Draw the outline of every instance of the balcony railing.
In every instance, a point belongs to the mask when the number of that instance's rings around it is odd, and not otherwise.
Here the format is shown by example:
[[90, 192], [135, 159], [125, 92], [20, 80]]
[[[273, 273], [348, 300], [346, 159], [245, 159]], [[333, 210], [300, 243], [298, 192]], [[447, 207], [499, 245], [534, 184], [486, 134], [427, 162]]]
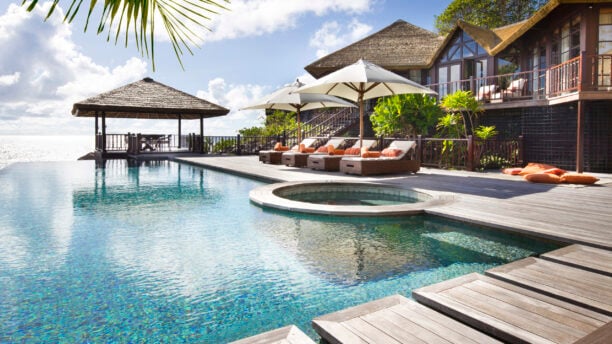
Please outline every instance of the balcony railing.
[[[542, 100], [582, 91], [607, 91], [612, 90], [612, 55], [604, 55], [588, 56], [584, 55], [545, 69], [536, 69], [528, 71], [477, 78], [473, 78], [443, 83], [426, 85], [438, 93], [438, 98], [440, 99], [459, 90], [471, 91], [477, 99], [486, 103], [500, 103], [508, 101], [525, 100]], [[590, 68], [590, 73], [586, 72], [583, 63], [587, 63]]]

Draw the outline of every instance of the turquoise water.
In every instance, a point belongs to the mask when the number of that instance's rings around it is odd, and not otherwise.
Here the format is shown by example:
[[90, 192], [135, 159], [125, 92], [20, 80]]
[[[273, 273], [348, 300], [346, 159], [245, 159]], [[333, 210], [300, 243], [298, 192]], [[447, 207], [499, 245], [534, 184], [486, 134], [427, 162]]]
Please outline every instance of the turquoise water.
[[496, 265], [555, 248], [550, 244], [485, 230], [426, 216], [377, 219], [300, 216], [262, 210], [248, 201], [248, 191], [258, 186], [260, 182], [186, 165], [164, 162], [131, 167], [122, 161], [110, 161], [105, 169], [96, 169], [93, 161], [52, 163], [17, 163], [0, 170], [0, 342], [227, 342], [293, 323], [313, 337], [317, 337], [310, 325], [311, 318], [395, 293], [409, 296], [412, 289], [475, 271], [481, 272]]
[[340, 192], [313, 192], [299, 193], [282, 196], [291, 200], [317, 204], [344, 205], [380, 206], [391, 205], [420, 202], [416, 196], [412, 197], [407, 196], [381, 193], [356, 191], [346, 192], [338, 191]]

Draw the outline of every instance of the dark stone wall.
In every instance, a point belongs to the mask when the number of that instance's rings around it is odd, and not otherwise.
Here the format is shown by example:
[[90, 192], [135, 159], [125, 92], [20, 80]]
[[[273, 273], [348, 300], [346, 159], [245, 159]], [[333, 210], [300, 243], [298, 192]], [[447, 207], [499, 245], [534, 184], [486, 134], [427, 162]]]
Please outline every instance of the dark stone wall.
[[[481, 115], [480, 124], [485, 125], [495, 125], [500, 133], [500, 138], [513, 138], [523, 135], [525, 162], [538, 162], [550, 164], [564, 169], [575, 170], [576, 159], [577, 102], [553, 106], [510, 109], [488, 111]], [[612, 173], [612, 110], [612, 102], [585, 102], [584, 143], [584, 171]]]

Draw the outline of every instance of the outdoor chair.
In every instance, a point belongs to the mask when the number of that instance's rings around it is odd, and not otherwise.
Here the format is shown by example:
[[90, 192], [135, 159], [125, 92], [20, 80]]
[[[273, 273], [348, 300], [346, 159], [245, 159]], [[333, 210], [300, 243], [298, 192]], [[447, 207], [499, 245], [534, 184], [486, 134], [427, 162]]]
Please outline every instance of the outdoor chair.
[[307, 166], [307, 160], [309, 156], [314, 155], [328, 155], [327, 150], [330, 145], [336, 150], [340, 145], [344, 143], [345, 138], [332, 138], [315, 150], [313, 146], [311, 149], [302, 149], [302, 151], [293, 151], [286, 152], [282, 154], [282, 163], [288, 166], [295, 167], [303, 167]]
[[[271, 150], [259, 151], [259, 161], [263, 163], [274, 164], [282, 164], [282, 153], [289, 151], [289, 147], [283, 146], [278, 142], [275, 146], [275, 148]], [[300, 145], [309, 148], [317, 142], [317, 139], [313, 138], [309, 138], [302, 140], [302, 142], [291, 149], [293, 151], [297, 151]]]
[[[340, 163], [342, 158], [350, 155], [354, 155], [358, 156], [361, 152], [360, 147], [360, 142], [358, 139], [353, 146], [345, 150], [343, 154], [341, 155], [336, 154], [332, 155], [328, 154], [313, 154], [307, 157], [307, 167], [315, 170], [330, 171], [339, 171]], [[368, 139], [363, 141], [362, 146], [365, 147], [371, 148], [375, 146], [377, 142], [376, 140]]]
[[340, 161], [340, 171], [349, 174], [366, 175], [393, 174], [410, 172], [415, 173], [420, 169], [420, 161], [411, 159], [410, 151], [416, 149], [416, 141], [403, 141], [397, 140], [391, 143], [389, 147], [380, 152], [380, 157], [343, 157]]

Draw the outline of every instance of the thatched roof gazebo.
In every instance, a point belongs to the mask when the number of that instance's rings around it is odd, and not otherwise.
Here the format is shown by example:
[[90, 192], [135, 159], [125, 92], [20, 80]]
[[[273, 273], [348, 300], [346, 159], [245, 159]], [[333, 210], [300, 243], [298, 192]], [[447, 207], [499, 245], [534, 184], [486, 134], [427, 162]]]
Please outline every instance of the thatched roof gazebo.
[[402, 20], [397, 21], [379, 31], [348, 46], [323, 57], [305, 67], [306, 71], [316, 78], [319, 78], [353, 63], [362, 58], [406, 77], [406, 72], [411, 69], [424, 69], [430, 67], [432, 59], [444, 40], [442, 36], [419, 27]]
[[181, 119], [200, 119], [200, 137], [203, 137], [203, 119], [225, 115], [229, 113], [228, 109], [155, 81], [149, 77], [138, 81], [78, 102], [73, 105], [72, 115], [76, 117], [95, 117], [95, 134], [99, 133], [98, 119], [101, 118], [102, 124], [102, 151], [106, 150], [106, 127], [105, 122], [106, 118], [158, 119], [178, 119], [179, 137], [181, 133]]

